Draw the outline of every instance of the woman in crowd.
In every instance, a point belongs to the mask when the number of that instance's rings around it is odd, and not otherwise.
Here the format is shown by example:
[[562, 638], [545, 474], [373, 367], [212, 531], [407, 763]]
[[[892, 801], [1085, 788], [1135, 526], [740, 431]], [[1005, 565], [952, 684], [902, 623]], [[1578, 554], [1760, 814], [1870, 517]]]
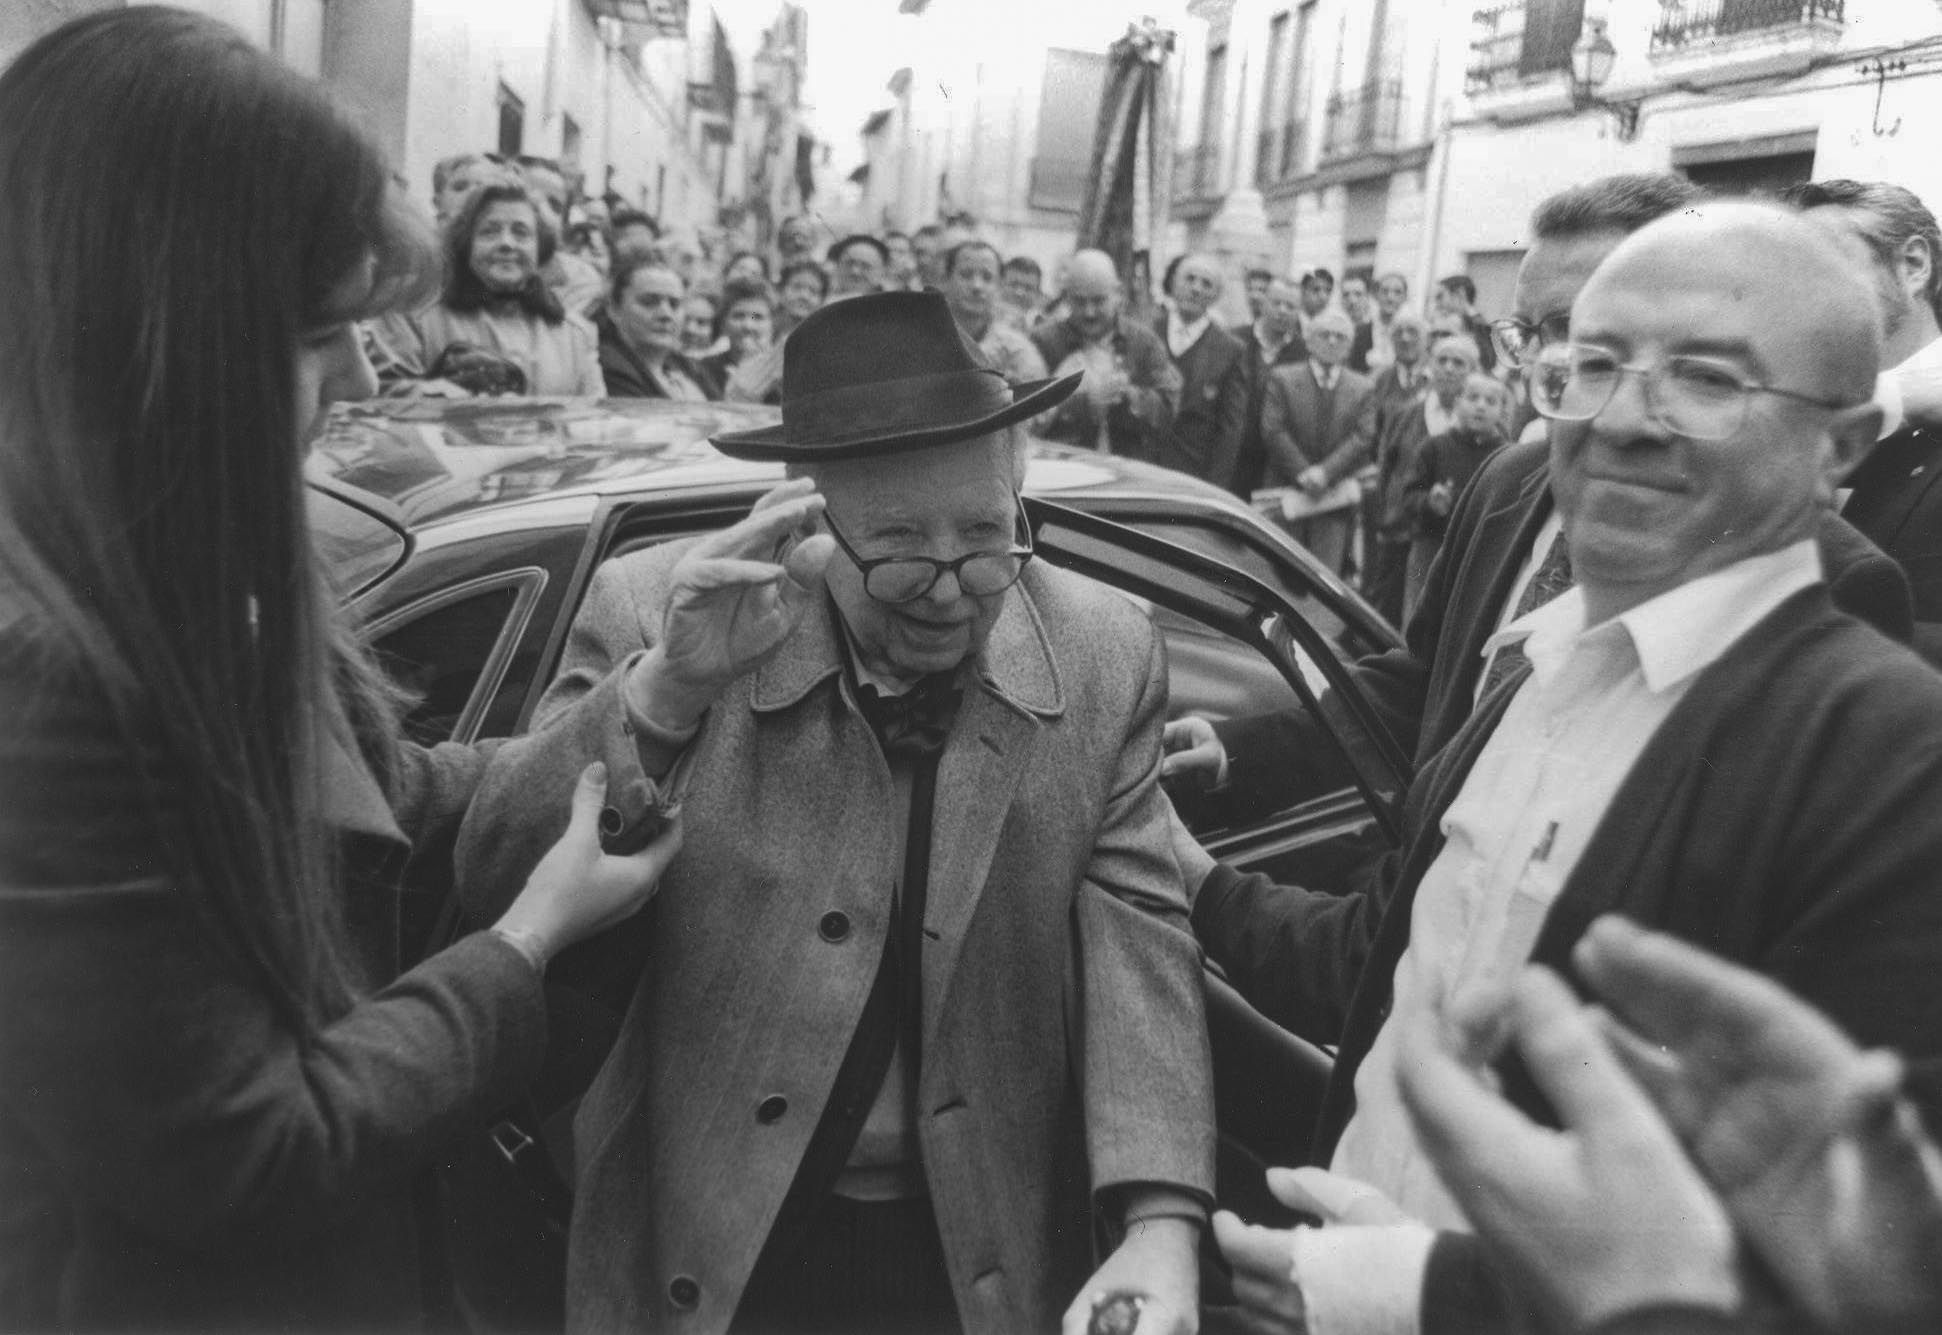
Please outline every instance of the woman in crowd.
[[[483, 384], [531, 395], [605, 396], [593, 328], [583, 319], [567, 313], [540, 273], [559, 244], [547, 210], [526, 184], [499, 180], [471, 193], [445, 231], [445, 284], [439, 302], [410, 315], [387, 315], [375, 332], [391, 363], [384, 368], [385, 381], [444, 380], [475, 391]], [[518, 370], [517, 377], [482, 374], [496, 363]]]
[[735, 253], [724, 267], [722, 277], [724, 287], [739, 280], [767, 283], [770, 277], [767, 260], [761, 255], [751, 250]]
[[619, 398], [665, 398], [690, 401], [720, 398], [720, 386], [683, 352], [687, 285], [674, 269], [650, 259], [619, 261], [615, 267], [607, 311], [598, 318], [600, 364], [611, 396]]
[[566, 249], [591, 265], [604, 280], [611, 276], [612, 246], [604, 205], [597, 213], [590, 205], [584, 206], [577, 205], [569, 212], [567, 224]]
[[812, 258], [791, 261], [782, 268], [778, 312], [775, 323], [775, 336], [778, 342], [827, 300], [829, 285], [828, 273], [820, 263]]
[[716, 295], [710, 291], [689, 289], [683, 311], [682, 335], [684, 352], [695, 360], [726, 350], [716, 333], [720, 318], [720, 310]]
[[740, 402], [780, 404], [781, 342], [773, 337], [778, 296], [765, 280], [731, 279], [723, 292], [720, 331], [727, 343], [726, 350], [702, 362], [702, 368], [722, 389], [721, 397]]
[[[422, 1325], [433, 1252], [428, 1167], [522, 1090], [540, 1064], [547, 1022], [539, 972], [549, 954], [640, 906], [674, 847], [673, 833], [633, 858], [603, 856], [596, 831], [605, 786], [597, 765], [584, 776], [571, 825], [499, 923], [403, 971], [402, 887], [436, 905], [456, 831], [488, 756], [465, 746], [423, 750], [398, 740], [392, 696], [337, 608], [306, 519], [303, 455], [330, 402], [373, 390], [355, 323], [431, 286], [437, 252], [376, 152], [314, 88], [224, 26], [178, 10], [142, 6], [91, 15], [41, 39], [0, 76], [0, 284], [15, 315], [0, 334], [0, 957], [0, 1329], [382, 1330]], [[133, 247], [112, 219], [142, 218], [145, 244]]]

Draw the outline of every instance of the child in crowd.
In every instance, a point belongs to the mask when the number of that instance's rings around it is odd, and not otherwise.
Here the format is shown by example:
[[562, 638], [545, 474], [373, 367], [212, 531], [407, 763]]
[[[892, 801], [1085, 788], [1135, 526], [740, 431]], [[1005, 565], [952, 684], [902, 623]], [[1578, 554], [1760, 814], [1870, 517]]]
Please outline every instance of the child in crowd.
[[1456, 404], [1456, 426], [1424, 442], [1404, 488], [1404, 507], [1411, 519], [1412, 535], [1405, 594], [1405, 617], [1413, 614], [1431, 563], [1441, 545], [1456, 498], [1486, 459], [1507, 442], [1512, 404], [1506, 385], [1480, 370], [1469, 374]]

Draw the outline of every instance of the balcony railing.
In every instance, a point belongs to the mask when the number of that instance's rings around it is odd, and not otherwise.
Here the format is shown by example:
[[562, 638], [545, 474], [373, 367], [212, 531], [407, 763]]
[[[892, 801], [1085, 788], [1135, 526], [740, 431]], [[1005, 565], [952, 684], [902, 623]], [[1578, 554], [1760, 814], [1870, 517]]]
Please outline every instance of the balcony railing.
[[1570, 67], [1570, 53], [1584, 26], [1584, 0], [1505, 0], [1473, 10], [1469, 64], [1466, 68], [1466, 93], [1472, 95], [1514, 85]]
[[1219, 148], [1217, 144], [1203, 143], [1192, 146], [1182, 146], [1176, 150], [1174, 166], [1174, 199], [1204, 199], [1216, 197], [1219, 192]]
[[1291, 119], [1278, 126], [1262, 130], [1258, 135], [1255, 180], [1257, 185], [1266, 186], [1290, 179], [1299, 173], [1304, 160], [1306, 145], [1306, 123], [1298, 119]]
[[1743, 34], [1830, 25], [1837, 27], [1844, 23], [1845, 0], [1661, 0], [1661, 15], [1653, 31], [1649, 49], [1652, 54], [1673, 51], [1718, 38]]
[[1394, 150], [1398, 145], [1402, 105], [1401, 83], [1398, 79], [1373, 81], [1356, 89], [1332, 94], [1327, 103], [1322, 157], [1329, 160]]

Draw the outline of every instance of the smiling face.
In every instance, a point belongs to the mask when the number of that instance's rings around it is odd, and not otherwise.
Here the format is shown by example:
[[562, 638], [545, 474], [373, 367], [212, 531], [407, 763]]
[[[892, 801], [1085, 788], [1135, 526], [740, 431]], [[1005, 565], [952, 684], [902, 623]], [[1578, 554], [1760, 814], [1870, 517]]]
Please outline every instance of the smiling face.
[[515, 199], [490, 203], [480, 215], [472, 233], [470, 259], [472, 270], [486, 288], [495, 293], [511, 293], [519, 290], [537, 273], [540, 235], [538, 215], [531, 204]]
[[[863, 559], [912, 555], [948, 561], [975, 551], [1005, 551], [1014, 540], [1016, 523], [1015, 458], [1009, 435], [1002, 432], [979, 440], [878, 458], [818, 465], [814, 473], [832, 521]], [[928, 593], [910, 603], [886, 604], [867, 594], [859, 568], [840, 551], [827, 568], [827, 587], [854, 638], [865, 666], [902, 681], [953, 668], [984, 645], [1010, 591], [976, 598], [964, 593], [953, 576], [944, 575]]]
[[807, 272], [799, 271], [790, 275], [781, 288], [780, 296], [783, 310], [793, 320], [798, 322], [821, 306], [824, 299], [824, 284]]
[[832, 295], [842, 297], [877, 292], [883, 289], [885, 268], [882, 256], [874, 245], [859, 241], [851, 244], [838, 254], [834, 262]]
[[1649, 403], [1639, 375], [1623, 375], [1610, 402], [1588, 422], [1552, 422], [1552, 485], [1577, 576], [1590, 590], [1601, 589], [1622, 608], [1748, 557], [1775, 550], [1816, 532], [1839, 477], [1871, 444], [1879, 413], [1865, 402], [1872, 387], [1874, 306], [1853, 273], [1825, 247], [1787, 246], [1808, 228], [1797, 219], [1756, 217], [1744, 226], [1731, 225], [1750, 206], [1717, 206], [1722, 218], [1706, 229], [1677, 218], [1649, 227], [1613, 255], [1586, 284], [1571, 312], [1572, 341], [1604, 350], [1626, 365], [1657, 367], [1676, 356], [1702, 357], [1729, 365], [1744, 380], [1860, 407], [1838, 413], [1774, 394], [1752, 393], [1740, 429], [1726, 440], [1698, 441], [1673, 433]]
[[679, 276], [666, 267], [646, 266], [631, 272], [614, 312], [617, 325], [629, 344], [644, 355], [664, 354], [680, 350], [682, 342], [685, 289]]

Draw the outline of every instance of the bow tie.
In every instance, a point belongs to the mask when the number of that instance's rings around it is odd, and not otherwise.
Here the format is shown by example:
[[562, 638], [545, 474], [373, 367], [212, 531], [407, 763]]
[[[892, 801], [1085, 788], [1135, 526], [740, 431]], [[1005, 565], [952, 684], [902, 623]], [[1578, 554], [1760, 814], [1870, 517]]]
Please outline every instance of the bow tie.
[[941, 751], [953, 726], [961, 694], [955, 682], [955, 673], [937, 673], [922, 677], [914, 687], [900, 695], [886, 694], [870, 683], [857, 684], [857, 699], [863, 715], [875, 731], [886, 755], [924, 756]]

